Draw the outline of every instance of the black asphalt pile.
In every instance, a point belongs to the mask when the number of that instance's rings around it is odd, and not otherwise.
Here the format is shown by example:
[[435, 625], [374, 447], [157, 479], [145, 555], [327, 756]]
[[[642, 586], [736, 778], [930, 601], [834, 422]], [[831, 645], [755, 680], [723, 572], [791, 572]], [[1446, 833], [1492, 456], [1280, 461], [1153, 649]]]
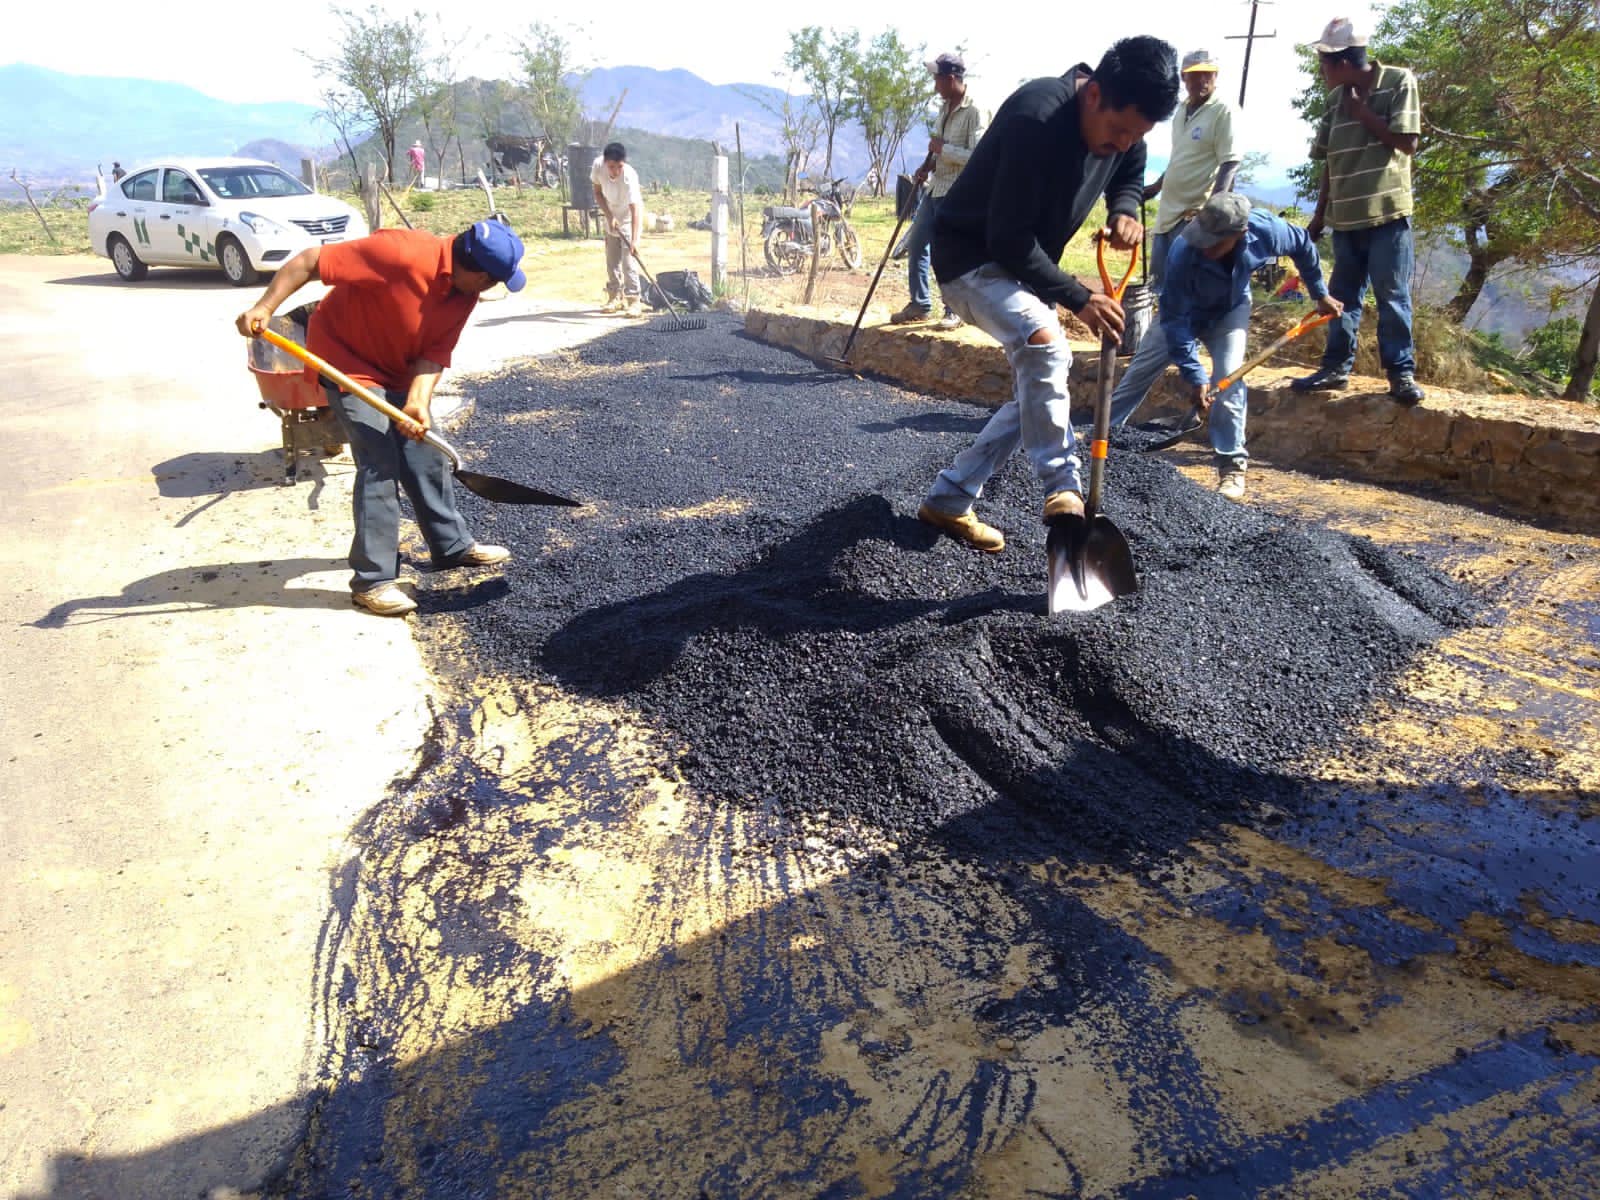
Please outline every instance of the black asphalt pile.
[[1231, 504], [1181, 477], [1165, 457], [1113, 451], [1104, 508], [1130, 538], [1143, 589], [1090, 615], [1046, 616], [1042, 493], [1018, 455], [993, 482], [978, 511], [1009, 536], [1004, 554], [985, 557], [936, 535], [913, 516], [933, 475], [982, 428], [987, 412], [826, 371], [746, 337], [732, 319], [716, 316], [704, 334], [633, 327], [562, 359], [474, 386], [475, 416], [464, 436], [474, 467], [594, 501], [596, 516], [488, 505], [464, 496], [479, 536], [516, 547], [505, 594], [462, 604], [446, 575], [427, 581], [424, 608], [459, 610], [481, 666], [620, 702], [646, 715], [673, 747], [669, 766], [710, 797], [788, 818], [816, 815], [971, 843], [1034, 838], [1096, 857], [1178, 847], [1207, 823], [1278, 809], [1297, 795], [1297, 766], [1343, 739], [1367, 702], [1417, 650], [1472, 615], [1471, 599], [1424, 562], [1376, 545]]

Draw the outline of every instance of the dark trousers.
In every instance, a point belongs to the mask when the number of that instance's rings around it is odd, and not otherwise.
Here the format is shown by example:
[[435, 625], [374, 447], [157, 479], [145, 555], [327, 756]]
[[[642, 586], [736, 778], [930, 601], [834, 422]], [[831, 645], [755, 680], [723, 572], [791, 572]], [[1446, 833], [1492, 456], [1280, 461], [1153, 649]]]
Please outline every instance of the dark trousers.
[[[468, 550], [475, 542], [456, 506], [450, 464], [445, 456], [430, 445], [404, 437], [384, 414], [325, 381], [324, 388], [336, 418], [350, 445], [357, 470], [353, 495], [354, 534], [349, 556], [352, 591], [366, 591], [396, 579], [399, 573], [400, 488], [404, 490], [435, 564]], [[404, 407], [406, 395], [386, 390], [384, 397], [397, 407]]]

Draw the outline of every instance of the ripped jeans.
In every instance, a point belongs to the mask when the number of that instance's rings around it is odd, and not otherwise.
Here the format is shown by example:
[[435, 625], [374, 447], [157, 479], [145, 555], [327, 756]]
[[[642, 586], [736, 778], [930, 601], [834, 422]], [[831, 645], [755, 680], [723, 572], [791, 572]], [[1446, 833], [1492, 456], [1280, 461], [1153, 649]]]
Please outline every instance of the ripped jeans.
[[[1021, 444], [1047, 494], [1065, 490], [1082, 493], [1080, 462], [1070, 421], [1068, 386], [1071, 353], [1053, 309], [998, 266], [987, 264], [941, 285], [944, 301], [966, 321], [987, 333], [1002, 345], [1013, 373], [1013, 395], [990, 419], [974, 442], [938, 475], [925, 500], [932, 509], [958, 516], [970, 510], [988, 480]], [[1041, 329], [1050, 329], [1056, 336], [1049, 344], [1030, 344], [1028, 338]]]

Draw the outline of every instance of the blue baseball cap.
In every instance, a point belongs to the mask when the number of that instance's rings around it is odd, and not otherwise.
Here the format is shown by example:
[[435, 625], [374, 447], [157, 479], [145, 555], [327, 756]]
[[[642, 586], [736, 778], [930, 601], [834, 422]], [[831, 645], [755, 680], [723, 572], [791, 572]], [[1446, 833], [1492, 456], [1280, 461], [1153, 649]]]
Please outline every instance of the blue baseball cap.
[[462, 248], [468, 261], [465, 265], [483, 272], [504, 285], [512, 292], [521, 291], [527, 281], [519, 265], [524, 253], [523, 243], [508, 226], [497, 220], [485, 220], [474, 223], [462, 236]]

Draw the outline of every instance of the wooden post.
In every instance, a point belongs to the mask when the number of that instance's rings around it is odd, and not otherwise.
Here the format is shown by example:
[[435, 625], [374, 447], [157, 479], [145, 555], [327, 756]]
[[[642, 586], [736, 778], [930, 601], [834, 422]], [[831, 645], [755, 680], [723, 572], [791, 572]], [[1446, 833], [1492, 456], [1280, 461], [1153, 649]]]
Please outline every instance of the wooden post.
[[11, 178], [24, 192], [27, 202], [34, 213], [52, 244], [58, 244], [56, 238], [38, 207], [33, 200], [29, 185], [19, 179], [16, 169], [12, 169]]
[[740, 226], [741, 275], [744, 282], [744, 305], [748, 309], [749, 285], [749, 277], [747, 257], [747, 232], [745, 223], [744, 194], [745, 177], [744, 164], [742, 154], [742, 140], [739, 123], [735, 124], [739, 204], [738, 211]]
[[379, 170], [377, 162], [369, 162], [365, 170], [361, 192], [368, 223], [369, 230], [376, 231], [381, 227], [382, 221], [381, 195], [379, 189]]
[[317, 185], [314, 160], [303, 157], [300, 161], [300, 168], [301, 180], [309, 187], [316, 191]]
[[716, 154], [713, 161], [711, 224], [711, 270], [713, 291], [720, 295], [726, 288], [726, 275], [727, 235], [729, 204], [729, 180], [727, 155]]
[[811, 262], [803, 303], [809, 307], [813, 302], [815, 284], [820, 255], [822, 211], [817, 201], [812, 201], [809, 206], [812, 222], [812, 232], [813, 242]]

